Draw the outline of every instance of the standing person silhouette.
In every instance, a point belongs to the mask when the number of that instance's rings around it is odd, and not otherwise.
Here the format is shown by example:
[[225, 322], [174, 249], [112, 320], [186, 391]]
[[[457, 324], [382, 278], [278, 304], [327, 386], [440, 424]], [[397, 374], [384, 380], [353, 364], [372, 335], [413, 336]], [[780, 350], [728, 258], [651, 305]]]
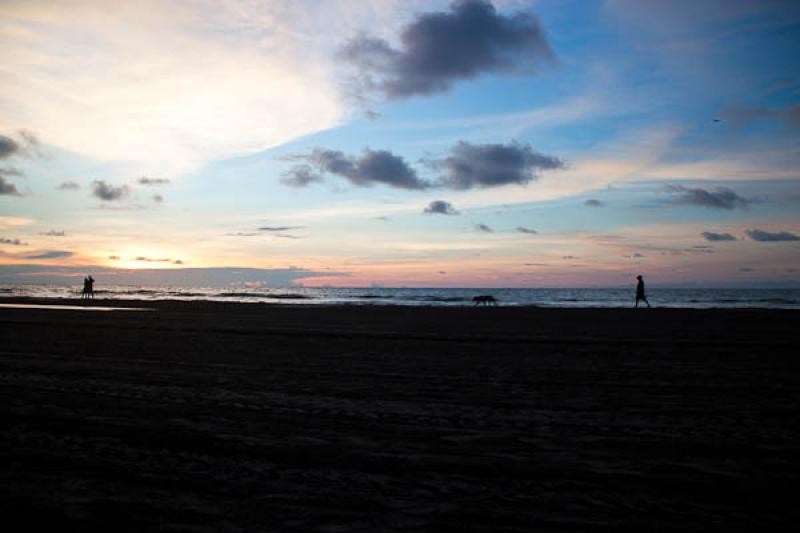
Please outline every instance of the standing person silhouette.
[[645, 293], [645, 289], [642, 275], [637, 275], [636, 279], [638, 280], [636, 288], [635, 301], [635, 307], [638, 308], [640, 300], [642, 300], [646, 303], [648, 308], [651, 307], [646, 297]]
[[93, 288], [94, 280], [90, 274], [86, 279], [85, 282], [85, 289], [87, 293], [87, 298], [94, 298]]

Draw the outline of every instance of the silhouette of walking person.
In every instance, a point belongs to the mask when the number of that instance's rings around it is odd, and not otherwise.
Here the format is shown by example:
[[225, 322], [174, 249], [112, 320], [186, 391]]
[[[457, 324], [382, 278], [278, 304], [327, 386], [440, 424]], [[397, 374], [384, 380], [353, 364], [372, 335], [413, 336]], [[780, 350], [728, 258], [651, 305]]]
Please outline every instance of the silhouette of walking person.
[[637, 275], [637, 280], [638, 280], [636, 288], [635, 301], [635, 307], [638, 308], [640, 300], [642, 300], [646, 303], [648, 308], [651, 307], [647, 298], [645, 294], [645, 288], [642, 275]]

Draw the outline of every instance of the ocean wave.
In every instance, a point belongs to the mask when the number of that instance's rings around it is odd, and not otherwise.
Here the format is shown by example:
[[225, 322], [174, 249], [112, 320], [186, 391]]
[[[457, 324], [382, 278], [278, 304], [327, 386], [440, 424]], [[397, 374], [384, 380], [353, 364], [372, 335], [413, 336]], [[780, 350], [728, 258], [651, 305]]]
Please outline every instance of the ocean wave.
[[255, 293], [243, 292], [222, 292], [214, 295], [215, 297], [230, 298], [253, 298], [276, 299], [313, 299], [313, 297], [299, 294], [291, 294], [293, 293], [281, 294]]
[[461, 302], [472, 301], [471, 298], [457, 296], [451, 297], [442, 296], [434, 295], [423, 295], [419, 296], [411, 296], [403, 298], [410, 301], [433, 302]]

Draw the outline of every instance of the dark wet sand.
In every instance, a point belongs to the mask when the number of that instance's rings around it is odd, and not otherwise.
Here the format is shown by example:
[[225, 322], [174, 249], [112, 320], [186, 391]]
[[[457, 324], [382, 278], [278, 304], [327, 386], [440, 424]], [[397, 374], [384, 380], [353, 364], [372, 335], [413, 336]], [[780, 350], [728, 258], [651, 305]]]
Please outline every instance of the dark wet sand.
[[0, 409], [2, 465], [0, 487], [2, 518], [53, 531], [244, 531], [674, 531], [789, 530], [798, 522], [800, 368], [797, 311], [592, 310], [487, 308], [309, 307], [226, 304], [128, 302], [132, 306], [157, 307], [155, 312], [86, 312], [70, 310], [0, 309]]

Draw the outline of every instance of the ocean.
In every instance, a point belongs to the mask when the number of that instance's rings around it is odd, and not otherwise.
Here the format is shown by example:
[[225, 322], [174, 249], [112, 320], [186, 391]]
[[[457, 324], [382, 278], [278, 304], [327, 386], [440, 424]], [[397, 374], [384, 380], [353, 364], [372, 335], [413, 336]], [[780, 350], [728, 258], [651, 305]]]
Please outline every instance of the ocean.
[[[503, 306], [576, 307], [629, 307], [633, 305], [634, 288], [583, 288], [557, 289], [511, 288], [507, 289], [441, 288], [314, 288], [300, 287], [278, 288], [252, 288], [163, 286], [158, 287], [120, 285], [108, 286], [104, 285], [95, 289], [96, 299], [109, 300], [139, 300], [143, 301], [164, 300], [242, 302], [254, 302], [290, 304], [400, 305], [409, 306], [473, 306], [472, 298], [477, 295], [490, 294]], [[652, 307], [689, 308], [765, 308], [800, 309], [800, 289], [751, 289], [649, 288], [647, 295]], [[12, 297], [77, 298], [81, 289], [75, 286], [53, 285], [0, 285], [0, 299]]]

